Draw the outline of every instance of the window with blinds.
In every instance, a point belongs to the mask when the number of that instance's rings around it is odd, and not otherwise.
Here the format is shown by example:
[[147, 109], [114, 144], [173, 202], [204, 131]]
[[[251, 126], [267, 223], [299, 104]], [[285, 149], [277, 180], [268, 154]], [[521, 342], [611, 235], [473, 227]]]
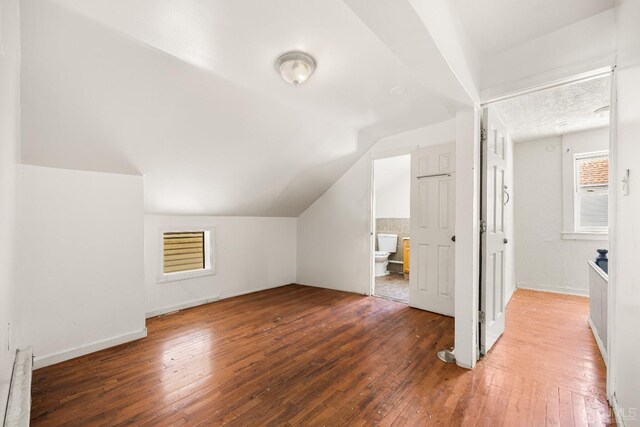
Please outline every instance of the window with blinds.
[[581, 155], [575, 157], [576, 184], [575, 217], [575, 225], [576, 231], [588, 231], [603, 232], [608, 230], [608, 154], [591, 154]]
[[183, 272], [204, 269], [206, 264], [205, 232], [165, 232], [163, 235], [163, 271], [165, 274]]

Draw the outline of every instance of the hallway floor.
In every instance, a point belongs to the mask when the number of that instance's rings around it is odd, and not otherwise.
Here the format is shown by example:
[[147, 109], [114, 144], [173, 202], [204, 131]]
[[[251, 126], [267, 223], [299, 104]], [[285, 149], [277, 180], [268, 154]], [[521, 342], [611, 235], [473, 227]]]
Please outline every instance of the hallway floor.
[[508, 308], [506, 333], [473, 371], [438, 361], [437, 350], [453, 345], [454, 319], [415, 309], [397, 302], [326, 289], [291, 285], [228, 299], [147, 320], [149, 337], [34, 371], [32, 391], [32, 425], [42, 425], [282, 425], [405, 425], [568, 426], [605, 425], [613, 423], [605, 397], [605, 368], [587, 323], [588, 303], [585, 298], [518, 290]]
[[384, 298], [403, 303], [408, 304], [409, 300], [409, 278], [405, 279], [403, 274], [391, 273], [387, 275], [375, 278], [375, 284], [374, 295], [378, 297]]

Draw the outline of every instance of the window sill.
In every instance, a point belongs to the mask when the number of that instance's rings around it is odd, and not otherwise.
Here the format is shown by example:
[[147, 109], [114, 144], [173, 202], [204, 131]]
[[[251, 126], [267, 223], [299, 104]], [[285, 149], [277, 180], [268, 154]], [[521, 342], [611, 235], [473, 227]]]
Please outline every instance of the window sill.
[[192, 271], [173, 273], [159, 275], [157, 279], [157, 283], [163, 283], [177, 281], [187, 280], [195, 278], [207, 276], [216, 274], [214, 270], [210, 268], [211, 269], [194, 270]]
[[562, 232], [562, 240], [581, 240], [602, 241], [608, 241], [608, 233], [604, 232]]

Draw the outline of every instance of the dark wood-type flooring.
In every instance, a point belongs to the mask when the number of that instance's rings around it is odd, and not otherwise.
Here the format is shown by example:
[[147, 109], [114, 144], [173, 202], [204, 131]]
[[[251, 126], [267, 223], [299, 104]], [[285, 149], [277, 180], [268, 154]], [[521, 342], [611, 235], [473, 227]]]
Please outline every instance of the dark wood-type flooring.
[[292, 285], [221, 301], [149, 320], [147, 338], [37, 370], [33, 378], [32, 425], [280, 425], [506, 425], [599, 425], [612, 422], [604, 395], [605, 370], [587, 323], [587, 299], [518, 290], [508, 308], [507, 332], [473, 371], [439, 362], [435, 352], [453, 344], [453, 320], [387, 300], [303, 286]]

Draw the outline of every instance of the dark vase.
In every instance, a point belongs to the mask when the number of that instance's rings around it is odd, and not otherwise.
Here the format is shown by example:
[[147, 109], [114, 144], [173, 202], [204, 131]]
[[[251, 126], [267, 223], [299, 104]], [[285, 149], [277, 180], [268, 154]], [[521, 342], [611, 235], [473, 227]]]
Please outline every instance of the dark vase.
[[599, 266], [604, 272], [608, 274], [608, 259], [607, 255], [608, 251], [607, 249], [597, 249], [598, 255], [595, 259], [595, 264]]

